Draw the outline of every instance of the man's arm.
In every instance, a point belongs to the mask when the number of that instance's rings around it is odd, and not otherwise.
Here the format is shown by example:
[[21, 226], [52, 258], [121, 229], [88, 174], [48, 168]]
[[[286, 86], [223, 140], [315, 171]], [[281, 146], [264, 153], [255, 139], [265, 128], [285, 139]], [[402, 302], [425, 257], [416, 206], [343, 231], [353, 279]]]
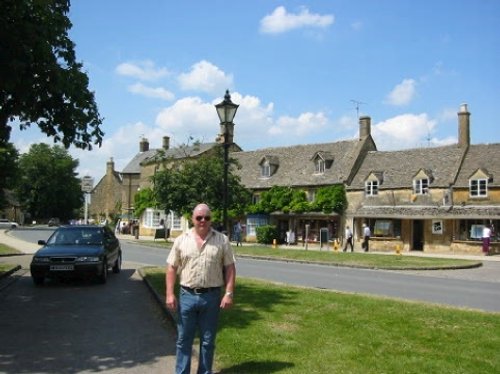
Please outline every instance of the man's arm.
[[236, 269], [235, 265], [233, 262], [232, 264], [225, 266], [225, 292], [224, 296], [221, 301], [221, 305], [220, 306], [222, 309], [229, 308], [233, 305], [233, 295], [235, 287]]
[[177, 268], [167, 263], [166, 272], [166, 305], [169, 310], [177, 310], [177, 301], [174, 290], [177, 274]]

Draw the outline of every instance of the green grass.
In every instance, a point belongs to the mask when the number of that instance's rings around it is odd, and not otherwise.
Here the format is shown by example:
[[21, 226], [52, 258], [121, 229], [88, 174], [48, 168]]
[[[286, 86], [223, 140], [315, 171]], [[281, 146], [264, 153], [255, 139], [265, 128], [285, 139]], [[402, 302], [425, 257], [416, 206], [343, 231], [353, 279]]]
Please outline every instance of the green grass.
[[423, 257], [407, 255], [385, 254], [376, 254], [357, 252], [348, 252], [308, 250], [300, 249], [288, 249], [267, 247], [249, 246], [233, 248], [237, 255], [255, 256], [258, 257], [279, 258], [287, 260], [304, 261], [312, 261], [339, 265], [387, 269], [422, 269], [445, 268], [455, 268], [473, 266], [479, 266], [482, 262], [460, 259], [455, 259], [428, 257]]
[[[285, 286], [250, 279], [238, 278], [233, 309], [222, 312], [216, 350], [216, 365], [224, 374], [233, 373], [418, 373], [500, 373], [500, 314], [444, 307], [427, 304]], [[144, 268], [146, 276], [160, 295], [164, 295], [164, 270], [160, 268]]]
[[[357, 252], [341, 252], [329, 250], [305, 250], [300, 247], [294, 247], [286, 248], [282, 247], [274, 248], [270, 246], [259, 245], [234, 247], [232, 248], [237, 256], [250, 256], [261, 258], [281, 259], [285, 260], [296, 261], [318, 262], [332, 265], [345, 266], [361, 267], [381, 269], [398, 269], [407, 270], [457, 268], [481, 266], [481, 261], [449, 258], [427, 257], [414, 256], [405, 254], [398, 255], [394, 254], [380, 254]], [[154, 243], [149, 242], [149, 245], [171, 248], [171, 243], [159, 241]], [[146, 240], [141, 242], [147, 244]]]
[[[0, 256], [8, 256], [21, 254], [22, 252], [10, 247], [3, 244], [0, 244]], [[17, 265], [10, 263], [6, 263], [0, 262], [0, 276], [6, 272], [7, 272], [11, 270], [17, 266]]]

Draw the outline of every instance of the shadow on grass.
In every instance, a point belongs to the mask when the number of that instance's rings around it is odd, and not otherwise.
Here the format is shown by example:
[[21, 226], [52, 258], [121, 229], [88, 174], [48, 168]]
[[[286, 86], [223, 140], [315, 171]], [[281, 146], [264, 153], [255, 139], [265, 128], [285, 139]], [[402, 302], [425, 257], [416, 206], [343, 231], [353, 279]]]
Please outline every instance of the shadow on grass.
[[261, 362], [255, 361], [249, 361], [227, 368], [223, 369], [218, 372], [221, 374], [232, 374], [230, 373], [238, 374], [245, 373], [249, 374], [256, 373], [254, 374], [269, 373], [278, 372], [290, 367], [294, 366], [293, 363], [282, 362], [276, 361], [265, 361]]
[[277, 289], [268, 284], [264, 288], [262, 283], [252, 281], [247, 279], [243, 282], [237, 282], [234, 307], [229, 310], [223, 312], [220, 316], [221, 321], [219, 329], [232, 328], [244, 328], [259, 320], [265, 318], [265, 314], [280, 306], [294, 303], [300, 293], [291, 289], [284, 292], [283, 288]]

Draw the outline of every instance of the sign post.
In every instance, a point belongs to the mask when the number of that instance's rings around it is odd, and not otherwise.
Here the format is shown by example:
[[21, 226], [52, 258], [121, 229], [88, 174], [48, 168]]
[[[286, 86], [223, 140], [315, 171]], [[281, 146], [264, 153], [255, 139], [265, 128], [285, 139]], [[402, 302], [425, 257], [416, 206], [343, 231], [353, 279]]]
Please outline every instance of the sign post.
[[88, 225], [88, 211], [89, 195], [93, 188], [94, 180], [95, 179], [89, 176], [84, 176], [82, 179], [81, 186], [82, 190], [84, 193], [84, 223]]

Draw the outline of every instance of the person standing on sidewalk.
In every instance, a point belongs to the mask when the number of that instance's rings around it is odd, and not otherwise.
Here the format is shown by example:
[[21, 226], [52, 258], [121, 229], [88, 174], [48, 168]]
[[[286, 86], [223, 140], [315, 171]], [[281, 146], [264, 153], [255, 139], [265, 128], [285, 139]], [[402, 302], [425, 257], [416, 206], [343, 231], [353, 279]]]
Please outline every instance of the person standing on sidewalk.
[[[207, 374], [212, 373], [212, 369], [215, 347], [219, 310], [232, 307], [236, 272], [234, 255], [227, 236], [211, 228], [211, 211], [207, 204], [199, 204], [194, 208], [192, 218], [193, 228], [176, 238], [167, 259], [166, 282], [166, 305], [169, 310], [178, 312], [177, 326], [178, 334], [176, 346], [176, 374], [190, 374], [192, 345], [197, 329], [200, 337], [198, 374]], [[179, 275], [180, 289], [178, 302], [174, 292], [177, 275]], [[225, 286], [224, 294], [221, 298], [221, 289]]]
[[486, 224], [483, 229], [482, 234], [482, 250], [485, 255], [488, 255], [490, 250], [491, 229], [489, 225], [490, 224]]
[[346, 226], [345, 232], [345, 236], [346, 242], [344, 247], [343, 252], [346, 252], [348, 246], [350, 245], [351, 249], [351, 252], [353, 252], [353, 235], [351, 230], [349, 226]]
[[369, 241], [371, 236], [371, 232], [369, 227], [367, 224], [363, 223], [363, 241], [362, 246], [364, 250], [364, 252], [368, 252], [369, 250]]

